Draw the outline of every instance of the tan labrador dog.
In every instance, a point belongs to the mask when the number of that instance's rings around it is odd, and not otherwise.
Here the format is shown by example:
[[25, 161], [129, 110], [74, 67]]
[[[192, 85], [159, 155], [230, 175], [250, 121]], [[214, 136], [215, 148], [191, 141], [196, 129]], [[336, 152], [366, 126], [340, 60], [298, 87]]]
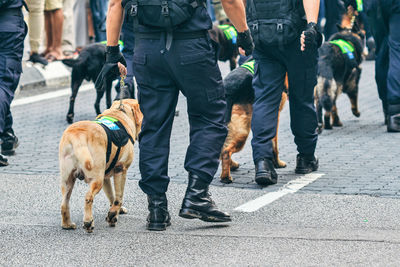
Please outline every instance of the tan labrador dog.
[[[106, 162], [106, 157], [108, 141], [108, 136], [103, 126], [92, 121], [82, 121], [74, 123], [65, 130], [61, 139], [59, 147], [59, 160], [61, 179], [61, 191], [62, 195], [61, 212], [62, 222], [61, 224], [63, 229], [76, 229], [76, 224], [71, 222], [69, 205], [69, 201], [76, 178], [83, 180], [90, 185], [85, 197], [83, 228], [89, 232], [93, 231], [94, 225], [92, 211], [92, 207], [95, 195], [103, 188], [110, 202], [110, 208], [106, 220], [114, 227], [119, 215], [128, 211], [122, 206], [124, 189], [127, 171], [133, 160], [134, 156], [134, 152], [133, 139], [137, 139], [141, 126], [143, 115], [140, 110], [137, 100], [131, 99], [125, 99], [121, 101], [114, 101], [111, 107], [98, 116], [98, 118], [105, 116], [118, 120], [132, 139], [122, 146], [114, 167], [106, 174], [105, 173], [110, 166], [117, 153], [118, 147], [113, 143], [111, 147], [111, 152], [108, 162]], [[111, 176], [114, 176], [114, 191], [111, 184]]]

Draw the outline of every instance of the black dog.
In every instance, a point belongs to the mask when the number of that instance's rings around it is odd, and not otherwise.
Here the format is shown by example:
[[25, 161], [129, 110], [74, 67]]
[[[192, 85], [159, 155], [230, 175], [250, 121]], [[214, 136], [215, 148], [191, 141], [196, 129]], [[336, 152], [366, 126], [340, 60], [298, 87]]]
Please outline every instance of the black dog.
[[235, 69], [237, 64], [237, 58], [239, 54], [238, 49], [236, 42], [237, 33], [233, 26], [229, 24], [223, 25], [215, 25], [209, 30], [210, 38], [214, 41], [219, 44], [219, 54], [218, 59], [225, 62], [229, 60], [230, 64], [230, 70]]
[[[359, 117], [360, 113], [358, 109], [358, 85], [361, 73], [361, 67], [364, 39], [364, 33], [358, 27], [356, 23], [349, 30], [338, 26], [339, 32], [333, 35], [328, 42], [324, 43], [319, 50], [319, 57], [318, 68], [319, 66], [318, 82], [315, 88], [315, 99], [318, 118], [318, 132], [321, 133], [323, 129], [332, 129], [332, 126], [343, 126], [339, 118], [336, 105], [336, 101], [339, 95], [343, 92], [347, 94], [350, 100], [352, 112], [354, 116]], [[322, 119], [322, 109], [325, 109], [324, 122]]]
[[[69, 108], [66, 119], [68, 123], [72, 123], [74, 116], [74, 105], [77, 94], [80, 87], [84, 79], [85, 80], [95, 82], [102, 68], [105, 63], [106, 46], [102, 44], [91, 44], [82, 49], [78, 58], [76, 59], [66, 59], [61, 61], [67, 66], [72, 67], [71, 82], [71, 86], [72, 94], [70, 98], [70, 103]], [[106, 105], [109, 109], [112, 103], [111, 95], [112, 80], [106, 81], [106, 87], [104, 91], [97, 91], [97, 95], [96, 100], [94, 105], [97, 115], [101, 113], [100, 108], [100, 101], [106, 91]], [[117, 93], [119, 93], [119, 89], [120, 88], [116, 87]]]

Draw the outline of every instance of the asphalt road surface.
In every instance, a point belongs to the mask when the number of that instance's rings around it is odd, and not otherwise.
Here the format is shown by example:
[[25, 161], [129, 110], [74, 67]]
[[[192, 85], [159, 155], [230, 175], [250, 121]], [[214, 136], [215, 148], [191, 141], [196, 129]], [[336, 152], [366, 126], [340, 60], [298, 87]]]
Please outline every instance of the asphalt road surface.
[[[136, 157], [129, 171], [124, 204], [129, 210], [128, 215], [121, 215], [115, 228], [109, 228], [105, 220], [108, 209], [108, 202], [103, 192], [99, 193], [94, 202], [95, 229], [91, 235], [82, 230], [84, 195], [88, 186], [79, 180], [72, 193], [71, 204], [72, 219], [80, 227], [72, 232], [60, 228], [60, 194], [58, 170], [58, 143], [64, 129], [68, 126], [65, 120], [69, 95], [60, 90], [56, 92], [59, 96], [32, 92], [21, 92], [13, 107], [15, 130], [21, 142], [16, 155], [9, 158], [10, 166], [0, 169], [0, 238], [0, 266], [111, 266], [207, 266], [212, 265], [257, 266], [333, 266], [400, 266], [400, 165], [399, 154], [400, 134], [388, 134], [383, 123], [383, 117], [374, 80], [374, 62], [364, 62], [359, 97], [361, 117], [356, 119], [351, 113], [349, 100], [345, 94], [339, 97], [338, 109], [344, 126], [320, 134], [317, 152], [321, 163], [317, 173], [303, 176], [294, 174], [296, 150], [290, 130], [288, 107], [282, 113], [279, 138], [280, 157], [289, 164], [286, 169], [278, 169], [279, 179], [278, 184], [263, 189], [254, 183], [254, 169], [251, 156], [250, 136], [245, 149], [233, 157], [242, 164], [240, 169], [233, 173], [234, 183], [226, 185], [220, 183], [218, 173], [211, 187], [212, 197], [220, 208], [232, 213], [233, 223], [216, 224], [184, 219], [177, 216], [186, 187], [187, 175], [183, 167], [185, 151], [189, 141], [185, 99], [181, 96], [178, 104], [179, 116], [175, 118], [172, 136], [169, 171], [171, 182], [167, 193], [173, 225], [164, 232], [146, 232], [147, 199], [138, 186], [139, 175], [136, 145]], [[75, 121], [94, 118], [95, 91], [91, 89], [79, 93], [76, 102]], [[227, 64], [221, 64], [224, 75], [228, 70]]]

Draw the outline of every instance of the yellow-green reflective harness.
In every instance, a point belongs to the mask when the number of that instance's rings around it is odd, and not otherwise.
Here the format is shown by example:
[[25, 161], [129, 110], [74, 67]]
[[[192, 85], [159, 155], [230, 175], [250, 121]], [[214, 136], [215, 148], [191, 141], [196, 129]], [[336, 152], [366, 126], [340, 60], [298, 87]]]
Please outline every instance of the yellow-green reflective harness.
[[360, 12], [364, 11], [363, 10], [363, 0], [356, 0], [357, 7], [357, 11]]
[[228, 40], [232, 40], [232, 43], [235, 44], [236, 44], [237, 38], [237, 33], [234, 27], [230, 25], [218, 25], [218, 28], [222, 30], [224, 33], [224, 34]]
[[353, 56], [354, 49], [353, 45], [352, 45], [348, 42], [342, 39], [336, 39], [338, 40], [334, 40], [330, 41], [330, 43], [338, 46], [341, 50], [343, 54], [348, 54], [346, 55], [350, 58], [348, 59], [354, 59], [354, 54]]
[[249, 61], [239, 66], [244, 68], [246, 69], [252, 73], [254, 76], [254, 72], [255, 60], [250, 60], [252, 61]]

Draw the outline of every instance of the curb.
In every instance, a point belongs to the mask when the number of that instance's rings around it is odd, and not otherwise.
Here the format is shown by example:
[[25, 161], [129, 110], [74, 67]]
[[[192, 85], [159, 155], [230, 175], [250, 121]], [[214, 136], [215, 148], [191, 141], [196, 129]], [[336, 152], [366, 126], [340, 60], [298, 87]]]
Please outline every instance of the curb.
[[23, 72], [20, 79], [19, 88], [21, 90], [27, 90], [39, 87], [55, 87], [68, 86], [70, 83], [71, 69], [66, 66], [60, 61], [55, 61], [50, 63], [46, 66], [39, 64], [34, 64], [25, 61], [21, 64], [23, 64]]

